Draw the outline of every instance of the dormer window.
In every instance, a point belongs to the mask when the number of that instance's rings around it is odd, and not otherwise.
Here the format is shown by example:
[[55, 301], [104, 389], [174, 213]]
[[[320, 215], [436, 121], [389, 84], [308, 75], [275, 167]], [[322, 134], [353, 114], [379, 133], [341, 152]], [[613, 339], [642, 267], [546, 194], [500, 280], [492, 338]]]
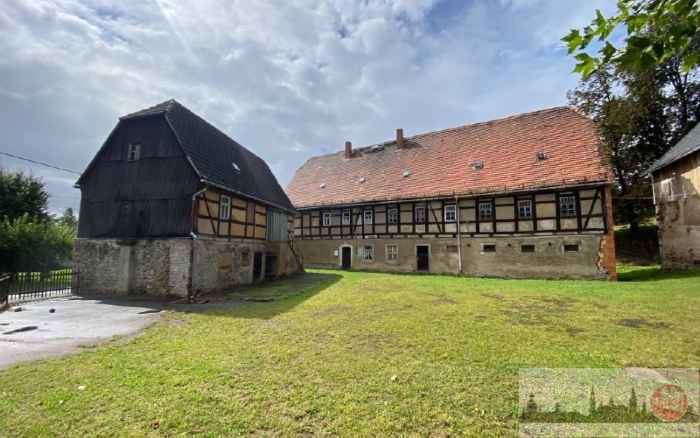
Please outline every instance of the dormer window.
[[131, 162], [136, 161], [140, 159], [141, 144], [139, 143], [131, 143], [128, 145], [127, 156], [127, 161]]
[[484, 168], [484, 161], [482, 160], [477, 160], [471, 163], [473, 164], [471, 165], [472, 169], [476, 170], [480, 170]]

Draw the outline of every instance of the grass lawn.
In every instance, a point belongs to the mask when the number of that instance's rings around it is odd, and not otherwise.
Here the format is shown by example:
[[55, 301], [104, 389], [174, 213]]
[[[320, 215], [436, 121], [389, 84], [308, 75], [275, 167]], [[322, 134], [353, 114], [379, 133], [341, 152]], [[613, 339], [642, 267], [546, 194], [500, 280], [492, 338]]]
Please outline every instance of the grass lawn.
[[221, 435], [244, 434], [282, 435], [303, 434], [371, 435], [400, 434], [463, 434], [514, 435], [517, 429], [518, 370], [522, 367], [700, 367], [700, 273], [662, 274], [654, 267], [622, 267], [621, 282], [508, 280], [327, 271], [312, 271], [306, 275], [237, 292], [247, 297], [274, 297], [275, 301], [242, 303], [231, 308], [200, 313], [168, 312], [162, 320], [128, 343], [116, 342], [61, 359], [25, 364], [0, 372], [0, 436], [73, 435]]

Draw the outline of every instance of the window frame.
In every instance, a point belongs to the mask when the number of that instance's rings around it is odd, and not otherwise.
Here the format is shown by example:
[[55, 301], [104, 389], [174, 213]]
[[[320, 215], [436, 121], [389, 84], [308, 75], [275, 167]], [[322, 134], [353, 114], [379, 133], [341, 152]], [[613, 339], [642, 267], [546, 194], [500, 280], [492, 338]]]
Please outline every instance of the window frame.
[[579, 253], [580, 251], [580, 244], [576, 243], [564, 243], [562, 247], [564, 253]]
[[[415, 205], [414, 210], [414, 220], [416, 224], [425, 224], [427, 221], [427, 206], [425, 205]], [[418, 211], [422, 211], [422, 215], [423, 217], [421, 221], [419, 218], [419, 216]]]
[[361, 246], [360, 247], [360, 260], [365, 263], [371, 262], [375, 262], [374, 245], [363, 245]]
[[[520, 252], [523, 253], [529, 253], [527, 254], [535, 253], [536, 251], [536, 245], [534, 244], [521, 244], [520, 247]], [[528, 250], [524, 250], [527, 246]]]
[[[559, 204], [558, 206], [559, 216], [563, 218], [569, 218], [576, 217], [578, 213], [578, 208], [576, 200], [577, 198], [575, 193], [571, 192], [567, 192], [559, 194]], [[564, 209], [565, 204], [564, 203], [565, 199], [567, 203], [567, 207], [568, 208]]]
[[372, 209], [364, 209], [363, 212], [363, 225], [373, 225], [374, 215], [374, 213]]
[[140, 153], [141, 151], [141, 143], [137, 142], [133, 142], [135, 143], [129, 143], [127, 147], [127, 162], [134, 162], [139, 160], [141, 155]]
[[[398, 256], [399, 252], [398, 245], [396, 244], [387, 244], [385, 247], [385, 258], [387, 262], [394, 262], [398, 261]], [[394, 249], [390, 251], [390, 248]]]
[[219, 205], [219, 220], [223, 220], [228, 221], [231, 217], [231, 200], [230, 196], [226, 195], [221, 195]]
[[323, 211], [322, 214], [321, 220], [322, 226], [327, 227], [332, 225], [332, 214], [331, 212]]
[[[518, 219], [532, 219], [534, 215], [533, 214], [533, 208], [534, 204], [532, 198], [518, 198], [517, 201], [518, 215]], [[527, 216], [522, 213], [524, 208], [528, 212]], [[522, 205], [522, 204], [526, 203], [526, 206]]]
[[351, 210], [343, 210], [342, 212], [342, 216], [341, 221], [342, 225], [351, 225], [352, 223], [352, 214]]
[[398, 225], [399, 221], [399, 212], [398, 208], [394, 207], [392, 207], [387, 209], [387, 224], [390, 225]]
[[[484, 201], [486, 200], [482, 200], [478, 202], [477, 209], [478, 221], [490, 221], [494, 219], [494, 215], [493, 200]], [[489, 216], [482, 215], [483, 211], [482, 210], [482, 206], [488, 207]]]
[[[453, 223], [457, 222], [457, 205], [455, 204], [446, 204], [444, 207], [443, 215], [443, 219], [445, 223]], [[452, 219], [448, 219], [448, 212], [449, 212], [453, 215]]]
[[482, 243], [481, 246], [481, 251], [479, 251], [483, 254], [489, 254], [496, 253], [497, 251], [497, 247], [495, 243]]

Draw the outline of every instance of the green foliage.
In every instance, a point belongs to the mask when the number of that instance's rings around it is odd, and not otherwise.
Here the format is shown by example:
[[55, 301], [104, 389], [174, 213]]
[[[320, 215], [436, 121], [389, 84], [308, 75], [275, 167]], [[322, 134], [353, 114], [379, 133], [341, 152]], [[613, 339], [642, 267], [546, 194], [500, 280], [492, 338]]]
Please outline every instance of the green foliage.
[[642, 70], [626, 70], [611, 64], [604, 65], [582, 79], [578, 86], [568, 94], [570, 103], [597, 122], [615, 176], [616, 188], [615, 216], [616, 222], [636, 224], [653, 214], [650, 185], [646, 173], [651, 164], [663, 154], [697, 123], [700, 118], [700, 81], [697, 70], [685, 74], [676, 59], [663, 64]]
[[31, 218], [41, 221], [48, 220], [48, 195], [42, 182], [36, 178], [19, 173], [10, 172], [0, 169], [0, 219], [6, 217], [13, 220], [26, 214]]
[[60, 217], [56, 219], [57, 223], [62, 225], [73, 231], [73, 235], [75, 235], [77, 231], [78, 219], [75, 215], [72, 208], [68, 207]]
[[74, 228], [67, 225], [50, 221], [42, 222], [33, 221], [26, 212], [23, 216], [13, 219], [7, 218], [0, 220], [0, 272], [40, 271], [44, 272], [61, 266], [71, 259], [74, 234]]
[[[619, 0], [617, 4], [617, 14], [611, 17], [605, 17], [599, 9], [591, 24], [581, 29], [572, 29], [562, 40], [566, 45], [570, 54], [574, 54], [577, 61], [575, 71], [581, 73], [584, 77], [588, 77], [605, 65], [615, 65], [627, 70], [638, 69], [643, 70], [655, 65], [661, 65], [675, 59], [686, 73], [700, 65], [700, 47], [698, 43], [698, 35], [700, 28], [700, 8], [696, 0]], [[626, 30], [627, 35], [624, 46], [616, 47], [610, 40], [611, 35], [618, 27]], [[586, 51], [594, 40], [602, 45], [596, 56], [590, 56]]]

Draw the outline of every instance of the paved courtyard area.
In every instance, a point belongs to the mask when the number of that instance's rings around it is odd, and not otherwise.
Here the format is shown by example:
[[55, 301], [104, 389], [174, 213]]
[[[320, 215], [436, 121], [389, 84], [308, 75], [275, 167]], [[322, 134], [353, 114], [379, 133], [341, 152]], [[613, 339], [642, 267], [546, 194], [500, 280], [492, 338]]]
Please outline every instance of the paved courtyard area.
[[162, 308], [159, 303], [111, 299], [107, 300], [88, 299], [75, 297], [67, 297], [34, 302], [18, 305], [8, 311], [0, 313], [0, 368], [4, 368], [15, 363], [56, 356], [77, 351], [84, 346], [90, 346], [119, 335], [126, 336], [136, 333], [157, 319]]

